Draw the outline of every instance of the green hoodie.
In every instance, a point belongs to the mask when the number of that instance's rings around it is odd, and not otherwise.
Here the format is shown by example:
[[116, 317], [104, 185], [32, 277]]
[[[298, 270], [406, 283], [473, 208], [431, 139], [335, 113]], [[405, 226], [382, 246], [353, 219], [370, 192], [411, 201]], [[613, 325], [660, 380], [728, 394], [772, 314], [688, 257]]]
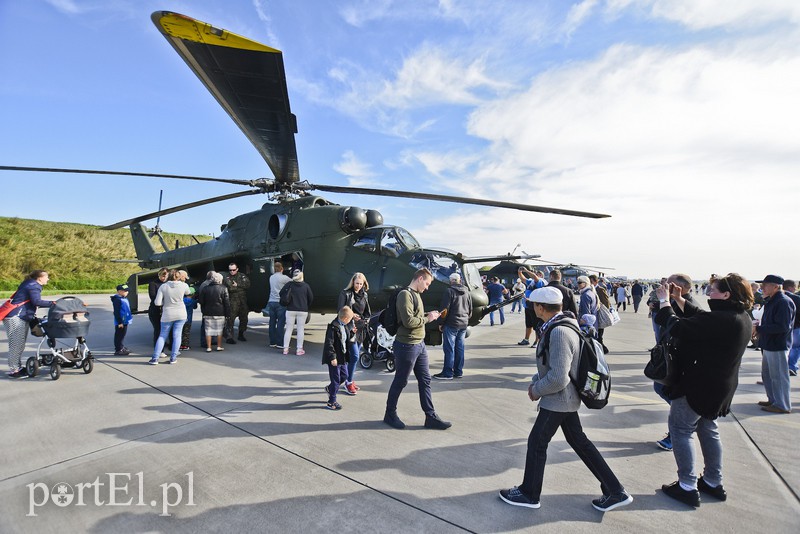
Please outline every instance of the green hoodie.
[[[419, 293], [409, 287], [405, 290], [400, 291], [397, 296], [397, 315], [399, 324], [395, 340], [407, 344], [417, 344], [423, 340], [425, 336], [425, 330], [426, 318], [421, 297]], [[412, 300], [416, 300], [416, 305]]]

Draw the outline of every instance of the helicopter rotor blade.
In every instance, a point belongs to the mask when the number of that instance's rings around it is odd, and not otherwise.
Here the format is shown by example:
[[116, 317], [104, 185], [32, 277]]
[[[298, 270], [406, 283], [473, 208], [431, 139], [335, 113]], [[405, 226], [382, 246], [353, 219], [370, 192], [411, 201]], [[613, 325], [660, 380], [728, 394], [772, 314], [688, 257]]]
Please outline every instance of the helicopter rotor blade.
[[14, 166], [0, 166], [0, 170], [14, 171], [33, 172], [61, 173], [82, 174], [111, 175], [164, 178], [183, 179], [201, 181], [205, 181], [227, 183], [238, 185], [253, 186], [253, 180], [231, 179], [178, 175], [151, 173], [129, 172], [123, 171], [101, 170], [73, 169]]
[[150, 213], [126, 220], [107, 226], [100, 228], [106, 230], [112, 230], [124, 227], [131, 224], [173, 213], [212, 203], [219, 202], [235, 198], [263, 193], [259, 190], [248, 190], [197, 201]]
[[335, 186], [308, 184], [309, 188], [324, 191], [339, 193], [361, 194], [378, 196], [397, 197], [448, 202], [514, 209], [525, 211], [557, 214], [589, 218], [607, 218], [611, 215], [531, 205], [464, 197], [393, 190]]

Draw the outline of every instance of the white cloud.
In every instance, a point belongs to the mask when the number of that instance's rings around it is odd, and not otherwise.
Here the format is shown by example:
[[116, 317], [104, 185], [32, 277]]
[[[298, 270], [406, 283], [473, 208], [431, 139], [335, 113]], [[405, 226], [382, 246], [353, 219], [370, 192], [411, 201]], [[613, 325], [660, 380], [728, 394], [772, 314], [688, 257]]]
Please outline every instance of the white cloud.
[[377, 182], [371, 179], [377, 175], [372, 171], [371, 165], [359, 159], [351, 149], [342, 154], [342, 158], [340, 162], [334, 165], [334, 170], [348, 178], [349, 185], [355, 187], [367, 187], [365, 186], [375, 187]]
[[591, 14], [598, 2], [598, 0], [584, 0], [579, 3], [572, 6], [569, 11], [561, 30], [569, 39], [572, 35], [583, 23]]
[[76, 4], [75, 0], [46, 0], [46, 2], [58, 10], [70, 14], [76, 14], [80, 13], [84, 10]]
[[640, 0], [635, 2], [631, 0], [607, 0], [607, 11], [613, 13], [631, 9], [644, 12], [651, 16], [677, 22], [695, 30], [724, 27], [739, 28], [748, 28], [759, 27], [772, 23], [790, 22], [796, 24], [800, 19], [800, 3], [795, 0]]

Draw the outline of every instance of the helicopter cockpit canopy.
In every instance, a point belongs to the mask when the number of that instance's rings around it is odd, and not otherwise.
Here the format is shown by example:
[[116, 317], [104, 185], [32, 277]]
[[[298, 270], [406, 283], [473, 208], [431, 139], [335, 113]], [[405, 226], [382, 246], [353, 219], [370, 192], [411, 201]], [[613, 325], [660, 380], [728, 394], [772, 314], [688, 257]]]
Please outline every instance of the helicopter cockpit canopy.
[[391, 226], [379, 226], [365, 231], [358, 236], [353, 243], [353, 247], [369, 252], [378, 252], [382, 255], [396, 258], [407, 251], [412, 250], [420, 249], [420, 246], [416, 239], [405, 229], [401, 227]]

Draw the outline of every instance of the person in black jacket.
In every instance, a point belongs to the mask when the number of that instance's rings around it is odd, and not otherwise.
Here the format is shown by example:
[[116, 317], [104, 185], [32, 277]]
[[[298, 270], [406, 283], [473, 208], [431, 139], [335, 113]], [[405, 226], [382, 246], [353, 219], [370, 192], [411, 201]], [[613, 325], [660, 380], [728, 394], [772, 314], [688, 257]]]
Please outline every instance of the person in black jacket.
[[773, 413], [786, 414], [791, 413], [790, 384], [788, 362], [788, 352], [792, 344], [792, 332], [796, 311], [794, 302], [784, 294], [782, 287], [784, 279], [776, 275], [768, 275], [760, 282], [765, 301], [763, 314], [760, 320], [754, 321], [758, 338], [758, 345], [762, 352], [762, 378], [768, 400], [759, 402], [762, 410]]
[[354, 383], [354, 376], [357, 363], [359, 359], [362, 346], [368, 335], [368, 326], [371, 313], [368, 297], [369, 285], [363, 273], [355, 272], [346, 288], [340, 294], [338, 300], [338, 309], [348, 306], [352, 310], [357, 331], [354, 341], [348, 345], [349, 357], [347, 367], [347, 378], [345, 382], [345, 392], [350, 395], [355, 395], [360, 388]]
[[282, 303], [286, 297], [286, 325], [284, 334], [283, 353], [285, 355], [289, 354], [289, 349], [292, 332], [296, 322], [297, 328], [297, 344], [296, 355], [301, 356], [305, 354], [303, 347], [304, 337], [304, 328], [310, 307], [314, 297], [310, 286], [304, 280], [304, 275], [302, 271], [298, 270], [294, 270], [292, 274], [292, 281], [285, 284], [280, 293]]
[[[160, 334], [161, 328], [161, 314], [162, 310], [161, 306], [155, 305], [155, 299], [161, 285], [167, 281], [169, 270], [165, 268], [163, 268], [158, 271], [157, 278], [149, 282], [148, 287], [148, 294], [150, 299], [150, 303], [148, 309], [148, 317], [153, 328], [153, 344], [155, 344]], [[166, 344], [171, 346], [171, 341]]]
[[211, 352], [212, 350], [211, 345], [213, 336], [217, 338], [217, 351], [223, 351], [222, 343], [223, 333], [227, 319], [231, 313], [231, 308], [230, 299], [227, 287], [223, 283], [223, 278], [220, 273], [214, 272], [210, 274], [210, 283], [204, 288], [200, 292], [198, 299], [202, 312], [205, 331], [206, 351]]
[[[722, 449], [716, 419], [729, 413], [733, 396], [738, 384], [738, 374], [742, 356], [750, 339], [752, 322], [746, 311], [753, 305], [753, 297], [749, 282], [736, 273], [712, 281], [708, 301], [710, 311], [706, 312], [684, 298], [681, 287], [675, 284], [663, 284], [656, 290], [660, 308], [655, 319], [660, 326], [668, 329], [677, 342], [674, 356], [678, 370], [678, 382], [664, 390], [670, 399], [669, 429], [678, 472], [678, 481], [661, 487], [665, 494], [693, 507], [700, 507], [700, 491], [722, 501], [728, 498], [722, 484]], [[705, 463], [703, 475], [696, 478], [693, 433], [698, 435]], [[676, 315], [673, 305], [682, 310], [682, 316]]]
[[550, 272], [548, 286], [554, 287], [562, 293], [563, 299], [562, 310], [572, 312], [575, 317], [578, 317], [578, 312], [573, 291], [562, 284], [562, 271], [555, 269]]
[[353, 321], [354, 314], [350, 306], [343, 306], [338, 312], [337, 317], [327, 327], [322, 356], [322, 364], [328, 365], [330, 384], [324, 388], [328, 396], [327, 409], [338, 410], [342, 408], [337, 401], [337, 393], [342, 382], [348, 378], [347, 364], [351, 355], [348, 347], [353, 343], [356, 329]]

